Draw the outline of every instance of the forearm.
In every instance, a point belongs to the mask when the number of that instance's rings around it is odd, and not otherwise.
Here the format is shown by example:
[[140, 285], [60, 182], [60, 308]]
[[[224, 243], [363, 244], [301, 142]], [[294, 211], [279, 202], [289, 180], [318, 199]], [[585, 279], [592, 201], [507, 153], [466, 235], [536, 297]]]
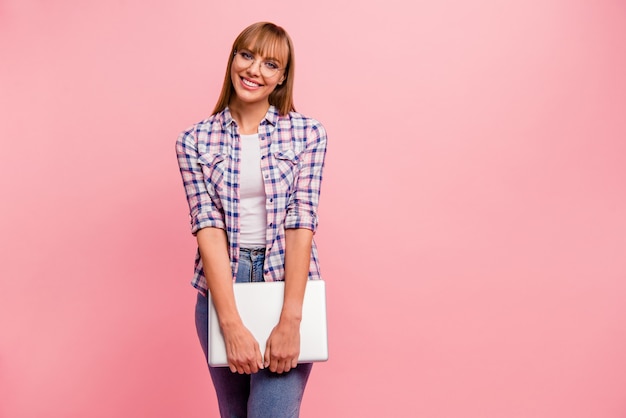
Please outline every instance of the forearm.
[[302, 306], [308, 275], [310, 263], [313, 232], [308, 229], [299, 228], [297, 229], [286, 229], [285, 234], [285, 280], [284, 299], [280, 321], [293, 321], [300, 322], [302, 315]]
[[232, 274], [228, 250], [228, 242], [226, 233], [223, 229], [210, 227], [199, 230], [197, 234], [197, 239], [203, 266], [203, 270], [218, 316], [222, 330], [231, 326], [240, 324], [241, 320], [238, 313], [235, 302], [232, 283]]

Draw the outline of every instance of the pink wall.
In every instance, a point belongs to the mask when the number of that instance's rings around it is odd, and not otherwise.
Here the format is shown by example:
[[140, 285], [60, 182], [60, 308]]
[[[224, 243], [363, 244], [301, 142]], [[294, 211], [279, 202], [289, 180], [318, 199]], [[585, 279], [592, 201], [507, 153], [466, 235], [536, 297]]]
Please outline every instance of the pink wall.
[[174, 156], [174, 141], [179, 131], [206, 116], [215, 102], [231, 40], [245, 25], [260, 20], [273, 20], [289, 29], [297, 46], [297, 107], [326, 124], [330, 139], [318, 241], [329, 292], [331, 360], [315, 367], [303, 405], [302, 417], [319, 417], [614, 418], [626, 416], [626, 79], [626, 8], [620, 0], [503, 2], [495, 0], [418, 2], [393, 0], [374, 4], [319, 0], [306, 9], [291, 1], [268, 0], [264, 2], [154, 1], [5, 0], [0, 3], [0, 196], [0, 414], [1, 418], [214, 417], [215, 400], [193, 327], [194, 292], [189, 285], [195, 240], [189, 235], [186, 204]]

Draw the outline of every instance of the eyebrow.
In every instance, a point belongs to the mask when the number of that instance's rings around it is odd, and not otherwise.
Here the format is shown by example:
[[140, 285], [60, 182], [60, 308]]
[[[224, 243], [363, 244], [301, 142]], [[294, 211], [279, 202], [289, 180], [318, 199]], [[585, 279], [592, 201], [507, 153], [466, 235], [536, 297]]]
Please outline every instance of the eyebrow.
[[[244, 51], [249, 52], [256, 55], [261, 55], [258, 51], [256, 52], [248, 48], [242, 48], [237, 51], [239, 52]], [[282, 65], [283, 64], [282, 60], [279, 59], [274, 57], [263, 57], [264, 60], [268, 60], [275, 61], [281, 64]]]

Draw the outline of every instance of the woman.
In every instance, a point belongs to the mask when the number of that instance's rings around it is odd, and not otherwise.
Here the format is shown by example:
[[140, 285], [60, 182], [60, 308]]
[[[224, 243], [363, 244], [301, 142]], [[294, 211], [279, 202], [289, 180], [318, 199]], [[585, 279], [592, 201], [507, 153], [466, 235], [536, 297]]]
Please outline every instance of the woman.
[[[176, 146], [178, 160], [190, 209], [192, 234], [196, 235], [198, 244], [193, 285], [198, 291], [196, 310], [196, 325], [202, 348], [207, 356], [207, 289], [211, 292], [226, 345], [229, 367], [208, 367], [215, 387], [222, 417], [297, 417], [303, 393], [312, 364], [297, 364], [300, 342], [299, 329], [306, 279], [320, 279], [317, 253], [313, 237], [317, 225], [317, 210], [326, 146], [326, 133], [321, 123], [295, 112], [293, 101], [294, 55], [291, 39], [282, 28], [271, 23], [261, 22], [249, 26], [236, 38], [229, 56], [223, 87], [212, 116], [194, 125], [179, 136]], [[279, 321], [268, 338], [265, 352], [261, 353], [257, 342], [241, 321], [234, 300], [232, 282], [285, 280], [284, 301]]]

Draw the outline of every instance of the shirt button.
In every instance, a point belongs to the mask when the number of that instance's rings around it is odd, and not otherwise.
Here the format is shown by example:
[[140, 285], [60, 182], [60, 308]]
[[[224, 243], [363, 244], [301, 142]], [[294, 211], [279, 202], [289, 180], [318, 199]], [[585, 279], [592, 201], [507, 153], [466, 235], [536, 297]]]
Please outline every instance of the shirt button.
[[266, 156], [265, 155], [261, 157], [262, 160], [265, 159]]
[[269, 226], [272, 227], [273, 225], [273, 223], [270, 223]]
[[273, 198], [270, 198], [269, 201], [272, 202], [273, 202]]
[[269, 175], [266, 174], [265, 177], [266, 179], [269, 178]]

